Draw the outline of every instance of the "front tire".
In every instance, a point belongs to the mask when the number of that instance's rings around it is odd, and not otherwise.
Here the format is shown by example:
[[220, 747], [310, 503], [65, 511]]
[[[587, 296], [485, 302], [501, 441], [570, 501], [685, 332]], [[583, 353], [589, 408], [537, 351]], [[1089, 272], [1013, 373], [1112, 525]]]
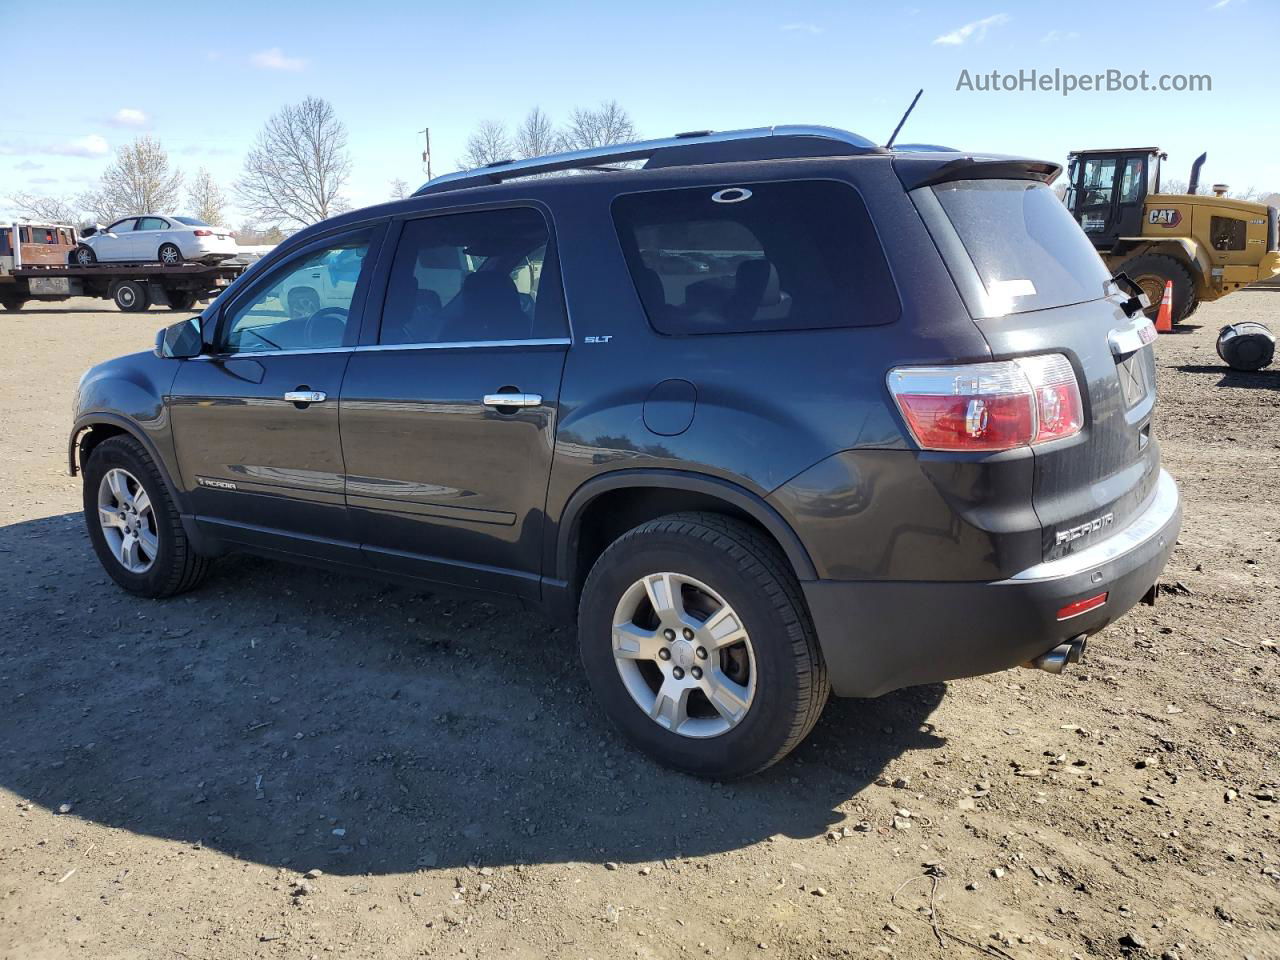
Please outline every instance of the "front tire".
[[75, 265], [86, 267], [94, 265], [97, 261], [96, 253], [91, 248], [82, 245], [77, 247], [72, 254], [72, 259]]
[[160, 263], [164, 266], [179, 266], [183, 261], [183, 257], [180, 249], [176, 244], [170, 243], [163, 243], [158, 250], [157, 257]]
[[593, 691], [609, 718], [639, 748], [664, 765], [696, 775], [722, 781], [753, 774], [777, 762], [807, 737], [830, 695], [826, 669], [798, 582], [777, 546], [745, 523], [713, 513], [686, 513], [667, 516], [636, 527], [609, 546], [594, 565], [583, 589], [579, 612], [580, 653]]
[[102, 565], [115, 582], [129, 592], [149, 598], [166, 597], [195, 588], [206, 576], [211, 561], [196, 554], [182, 527], [181, 520], [157, 466], [139, 442], [129, 435], [106, 438], [94, 448], [83, 468], [83, 508], [89, 538]]
[[112, 293], [112, 297], [119, 309], [125, 312], [139, 312], [146, 311], [150, 305], [148, 294], [144, 284], [134, 281], [124, 281], [116, 285]]

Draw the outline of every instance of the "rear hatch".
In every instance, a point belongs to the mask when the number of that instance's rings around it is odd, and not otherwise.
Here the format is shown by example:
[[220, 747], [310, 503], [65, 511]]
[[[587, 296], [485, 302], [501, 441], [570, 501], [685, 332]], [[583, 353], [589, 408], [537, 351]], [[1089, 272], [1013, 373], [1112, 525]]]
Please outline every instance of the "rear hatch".
[[1131, 319], [1122, 306], [1129, 298], [1116, 287], [1097, 253], [1047, 183], [1057, 171], [1050, 165], [973, 162], [969, 174], [952, 159], [910, 192], [995, 359], [1050, 353], [1066, 355], [1075, 371], [1084, 404], [1084, 425], [1079, 435], [1034, 446], [1033, 503], [1041, 525], [1044, 559], [1055, 559], [1097, 543], [1125, 527], [1153, 495], [1159, 472], [1159, 449], [1150, 429], [1155, 400], [1154, 329], [1140, 312]]

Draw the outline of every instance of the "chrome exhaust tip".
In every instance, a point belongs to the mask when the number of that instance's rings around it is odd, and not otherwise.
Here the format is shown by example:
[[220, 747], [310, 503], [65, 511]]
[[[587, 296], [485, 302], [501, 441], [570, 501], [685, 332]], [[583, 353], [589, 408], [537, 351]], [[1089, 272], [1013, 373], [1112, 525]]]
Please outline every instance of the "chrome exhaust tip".
[[1054, 674], [1060, 674], [1068, 664], [1076, 664], [1083, 660], [1087, 646], [1087, 635], [1081, 634], [1024, 664], [1025, 667], [1042, 670]]

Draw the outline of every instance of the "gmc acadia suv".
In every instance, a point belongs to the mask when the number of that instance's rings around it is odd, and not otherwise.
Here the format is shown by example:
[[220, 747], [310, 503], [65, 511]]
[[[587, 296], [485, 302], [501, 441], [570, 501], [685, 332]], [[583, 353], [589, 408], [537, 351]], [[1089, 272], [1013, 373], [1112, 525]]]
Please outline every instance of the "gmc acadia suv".
[[198, 317], [162, 331], [155, 349], [95, 366], [80, 383], [69, 450], [71, 472], [82, 469], [87, 530], [104, 567], [126, 591], [157, 598], [194, 588], [216, 554], [243, 550], [406, 580], [500, 591], [577, 620], [581, 655], [602, 708], [632, 741], [665, 764], [712, 778], [743, 776], [780, 760], [811, 730], [829, 694], [858, 697], [1026, 664], [1059, 671], [1098, 632], [1150, 593], [1179, 533], [1180, 502], [1153, 438], [1154, 333], [1138, 298], [1120, 290], [1050, 187], [1056, 164], [949, 152], [888, 151], [858, 136], [827, 128], [783, 127], [681, 137], [509, 163], [434, 179], [410, 198], [338, 216], [301, 231], [244, 274]]

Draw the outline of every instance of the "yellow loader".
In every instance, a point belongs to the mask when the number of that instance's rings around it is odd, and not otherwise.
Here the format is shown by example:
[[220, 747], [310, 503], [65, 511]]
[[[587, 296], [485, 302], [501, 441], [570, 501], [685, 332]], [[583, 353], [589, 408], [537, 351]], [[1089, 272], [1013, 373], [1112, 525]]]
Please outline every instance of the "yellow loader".
[[1154, 317], [1168, 280], [1173, 282], [1172, 322], [1186, 320], [1201, 302], [1216, 300], [1242, 287], [1280, 274], [1280, 218], [1276, 207], [1226, 197], [1227, 186], [1214, 184], [1211, 195], [1198, 194], [1199, 172], [1207, 156], [1203, 154], [1194, 162], [1186, 194], [1162, 194], [1160, 187], [1160, 163], [1168, 157], [1156, 147], [1075, 151], [1069, 156], [1065, 202], [1114, 275], [1124, 273], [1141, 287], [1151, 302], [1150, 315]]

